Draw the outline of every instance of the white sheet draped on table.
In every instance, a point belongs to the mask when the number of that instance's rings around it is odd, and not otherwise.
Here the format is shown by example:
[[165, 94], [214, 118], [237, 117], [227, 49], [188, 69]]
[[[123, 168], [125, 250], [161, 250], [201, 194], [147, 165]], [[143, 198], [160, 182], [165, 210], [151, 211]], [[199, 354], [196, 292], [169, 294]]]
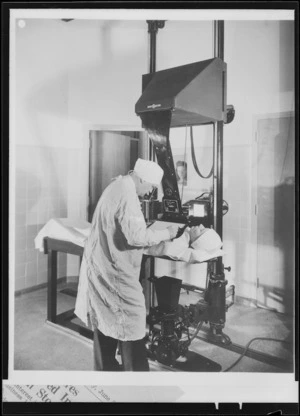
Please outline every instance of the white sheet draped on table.
[[48, 221], [45, 225], [39, 232], [34, 240], [35, 244], [35, 248], [42, 252], [44, 252], [43, 238], [48, 237], [55, 239], [71, 242], [79, 246], [84, 247], [85, 241], [89, 234], [90, 233], [91, 225], [89, 222], [80, 219], [76, 220], [65, 218], [56, 218]]

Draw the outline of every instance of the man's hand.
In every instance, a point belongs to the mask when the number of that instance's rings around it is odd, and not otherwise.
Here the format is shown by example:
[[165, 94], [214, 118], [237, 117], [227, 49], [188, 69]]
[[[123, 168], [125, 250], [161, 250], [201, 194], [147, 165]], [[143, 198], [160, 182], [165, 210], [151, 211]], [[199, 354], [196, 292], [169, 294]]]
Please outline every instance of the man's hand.
[[179, 226], [177, 225], [172, 225], [168, 227], [167, 228], [168, 232], [169, 230], [170, 238], [171, 240], [175, 238], [177, 235], [179, 228]]

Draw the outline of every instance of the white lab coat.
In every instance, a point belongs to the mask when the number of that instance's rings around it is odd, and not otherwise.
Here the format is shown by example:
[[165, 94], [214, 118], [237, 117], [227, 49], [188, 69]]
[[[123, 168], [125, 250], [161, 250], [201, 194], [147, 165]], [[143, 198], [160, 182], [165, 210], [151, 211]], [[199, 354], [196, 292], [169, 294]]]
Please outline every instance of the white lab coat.
[[144, 247], [153, 245], [170, 238], [168, 230], [153, 231], [147, 228], [141, 209], [134, 182], [130, 176], [118, 176], [104, 191], [97, 205], [93, 218], [91, 232], [85, 245], [79, 280], [79, 285], [75, 308], [75, 313], [86, 325], [91, 324], [93, 329], [97, 328], [105, 335], [119, 340], [126, 341], [142, 339], [145, 335], [146, 323], [146, 315], [145, 300], [141, 285], [139, 281], [140, 270]]

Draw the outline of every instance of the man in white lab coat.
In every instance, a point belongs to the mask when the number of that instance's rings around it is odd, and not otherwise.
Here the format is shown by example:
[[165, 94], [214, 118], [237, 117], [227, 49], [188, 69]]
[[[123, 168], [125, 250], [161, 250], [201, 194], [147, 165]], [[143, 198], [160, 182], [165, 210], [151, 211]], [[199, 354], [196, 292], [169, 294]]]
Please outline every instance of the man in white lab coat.
[[138, 159], [132, 172], [125, 176], [119, 176], [105, 189], [99, 200], [93, 217], [91, 231], [85, 245], [80, 274], [78, 293], [76, 301], [75, 313], [86, 325], [90, 324], [94, 331], [94, 369], [102, 371], [117, 371], [119, 367], [115, 356], [118, 343], [119, 343], [122, 360], [123, 371], [150, 371], [144, 341], [146, 329], [146, 311], [144, 294], [139, 279], [142, 258], [144, 248], [175, 238], [179, 227], [173, 225], [163, 230], [153, 231], [147, 227], [142, 212], [139, 197], [143, 197], [151, 192], [160, 184], [164, 172], [155, 162]]

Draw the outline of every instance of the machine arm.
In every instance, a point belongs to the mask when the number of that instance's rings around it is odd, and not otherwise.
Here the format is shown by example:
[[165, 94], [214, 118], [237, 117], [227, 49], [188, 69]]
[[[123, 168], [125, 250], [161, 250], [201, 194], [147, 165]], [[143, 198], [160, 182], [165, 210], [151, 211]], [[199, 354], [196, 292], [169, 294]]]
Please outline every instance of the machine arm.
[[163, 111], [156, 113], [150, 112], [142, 114], [141, 117], [144, 127], [146, 125], [149, 136], [154, 148], [158, 163], [164, 172], [162, 181], [163, 193], [164, 193], [163, 204], [164, 220], [168, 221], [180, 222], [185, 221], [183, 214], [177, 181], [175, 171], [174, 163], [169, 139], [169, 135], [171, 119], [171, 111]]

